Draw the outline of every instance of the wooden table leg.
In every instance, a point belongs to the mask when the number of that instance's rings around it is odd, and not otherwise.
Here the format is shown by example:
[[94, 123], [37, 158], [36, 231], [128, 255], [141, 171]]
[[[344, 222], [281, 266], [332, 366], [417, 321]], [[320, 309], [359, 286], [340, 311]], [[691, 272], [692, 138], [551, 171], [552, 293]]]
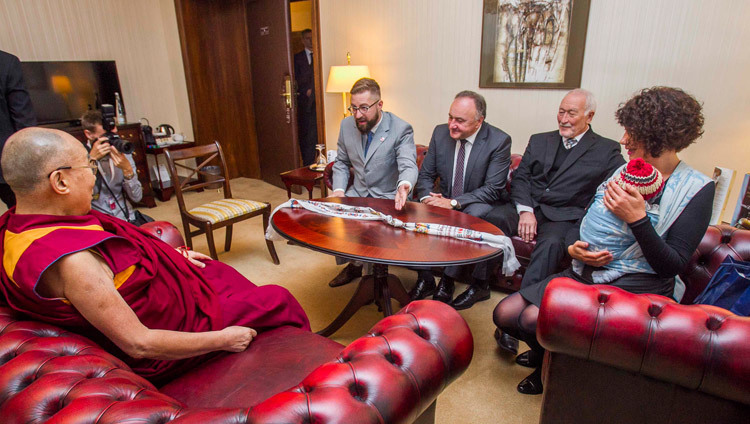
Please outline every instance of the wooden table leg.
[[329, 336], [334, 333], [339, 329], [362, 307], [374, 301], [374, 279], [369, 276], [366, 276], [361, 278], [357, 288], [354, 294], [348, 303], [339, 315], [335, 318], [333, 322], [325, 328], [316, 333], [325, 337]]
[[369, 304], [374, 301], [383, 312], [384, 317], [390, 316], [393, 312], [391, 304], [391, 299], [396, 299], [402, 307], [410, 302], [410, 298], [403, 286], [399, 278], [394, 275], [388, 273], [388, 265], [374, 264], [372, 275], [367, 275], [362, 277], [354, 294], [348, 303], [339, 315], [335, 318], [333, 322], [317, 334], [327, 337], [334, 333], [344, 325], [360, 308]]
[[312, 182], [308, 184], [305, 184], [305, 188], [308, 190], [309, 196], [309, 200], [313, 200], [313, 196], [314, 182]]
[[288, 199], [291, 199], [291, 185], [293, 184], [286, 182], [288, 181], [283, 181], [285, 185], [287, 191]]
[[320, 182], [321, 198], [327, 197], [327, 187], [324, 180], [322, 179], [321, 178]]

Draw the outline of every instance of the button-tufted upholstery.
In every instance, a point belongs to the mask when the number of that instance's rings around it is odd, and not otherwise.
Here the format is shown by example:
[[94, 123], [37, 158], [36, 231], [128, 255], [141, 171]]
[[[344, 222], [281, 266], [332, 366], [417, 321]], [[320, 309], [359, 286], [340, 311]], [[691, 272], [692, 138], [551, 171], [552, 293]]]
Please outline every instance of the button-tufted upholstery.
[[[537, 336], [540, 342], [549, 352], [545, 366], [545, 391], [541, 423], [574, 422], [597, 422], [620, 423], [648, 422], [693, 423], [746, 422], [750, 409], [750, 318], [736, 316], [724, 309], [705, 305], [682, 305], [659, 295], [638, 295], [607, 285], [585, 285], [566, 278], [559, 278], [552, 281], [545, 292], [538, 321]], [[732, 239], [722, 239], [712, 250], [711, 257], [732, 244]], [[711, 227], [708, 238], [722, 233], [721, 228]], [[709, 266], [706, 273], [712, 273], [716, 269]]]
[[[32, 321], [8, 308], [0, 298], [0, 424], [49, 422], [90, 424], [126, 423], [407, 423], [419, 418], [420, 423], [434, 419], [434, 402], [439, 393], [467, 369], [473, 354], [473, 338], [465, 321], [449, 306], [433, 301], [412, 302], [396, 314], [381, 320], [367, 334], [346, 347], [323, 337], [291, 327], [284, 327], [261, 333], [245, 352], [222, 355], [157, 389], [149, 382], [133, 373], [128, 366], [86, 338], [50, 325]], [[156, 222], [145, 225], [146, 230], [175, 246], [183, 243], [178, 230], [169, 223]]]
[[[230, 407], [202, 404], [199, 398], [186, 397], [187, 401], [179, 400], [162, 393], [147, 381], [131, 372], [127, 365], [107, 353], [85, 338], [49, 325], [27, 320], [5, 307], [0, 307], [0, 416], [4, 424], [39, 422], [94, 423], [134, 422], [153, 423], [356, 423], [411, 423], [433, 403], [439, 393], [468, 367], [473, 353], [473, 342], [468, 326], [452, 308], [435, 301], [418, 301], [408, 305], [397, 314], [384, 319], [374, 326], [366, 336], [356, 340], [330, 361], [321, 365], [301, 380], [281, 382], [288, 388], [259, 403], [242, 403], [236, 393], [228, 392], [223, 395], [234, 396], [237, 405]], [[223, 370], [214, 369], [212, 376], [201, 381], [183, 377], [188, 382], [202, 386], [194, 389], [208, 393], [226, 378], [263, 381], [252, 373], [227, 364]], [[223, 357], [252, 354], [272, 368], [277, 370], [282, 364], [274, 363], [274, 357], [263, 355], [254, 342], [246, 352]], [[257, 344], [263, 347], [284, 342], [289, 333], [281, 329], [280, 333]], [[315, 339], [299, 352], [297, 360], [319, 348]], [[305, 333], [324, 344], [335, 344], [328, 339]], [[296, 367], [295, 358], [287, 358], [286, 367]], [[251, 384], [242, 388], [252, 392]], [[221, 393], [213, 393], [220, 400]]]

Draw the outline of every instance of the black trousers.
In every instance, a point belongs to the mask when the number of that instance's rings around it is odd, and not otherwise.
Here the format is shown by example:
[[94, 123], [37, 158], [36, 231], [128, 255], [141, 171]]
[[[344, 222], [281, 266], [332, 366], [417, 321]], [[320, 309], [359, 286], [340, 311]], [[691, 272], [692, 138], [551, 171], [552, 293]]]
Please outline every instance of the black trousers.
[[567, 248], [565, 241], [567, 235], [570, 230], [576, 228], [577, 220], [565, 221], [550, 221], [537, 207], [535, 214], [537, 221], [537, 227], [536, 244], [531, 254], [530, 259], [521, 284], [521, 288], [538, 283], [558, 271], [560, 263], [567, 253]]
[[[511, 202], [506, 203], [491, 205], [480, 203], [471, 204], [464, 208], [463, 212], [476, 217], [486, 220], [499, 228], [505, 235], [509, 235], [513, 230], [511, 226], [513, 225], [517, 228], [517, 215], [515, 208]], [[480, 280], [486, 282], [493, 278], [492, 273], [499, 265], [503, 259], [502, 255], [498, 257], [471, 265], [450, 266], [445, 268], [444, 274], [454, 279], [457, 279], [466, 274], [471, 270], [471, 276], [476, 280]], [[509, 219], [494, 219], [505, 215], [509, 215]], [[514, 221], [510, 212], [515, 213], [516, 219]], [[490, 218], [491, 215], [496, 218]]]
[[314, 163], [316, 152], [316, 144], [318, 144], [317, 129], [317, 119], [314, 98], [313, 96], [311, 100], [300, 100], [298, 111], [298, 139], [303, 165], [307, 166]]

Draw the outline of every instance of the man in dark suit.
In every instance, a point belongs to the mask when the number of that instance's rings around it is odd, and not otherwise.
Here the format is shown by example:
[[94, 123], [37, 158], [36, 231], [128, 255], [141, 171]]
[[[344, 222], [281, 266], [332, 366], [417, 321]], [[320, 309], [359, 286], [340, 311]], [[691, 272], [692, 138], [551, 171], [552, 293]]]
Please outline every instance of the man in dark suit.
[[[463, 91], [457, 94], [450, 108], [448, 123], [439, 125], [435, 128], [417, 180], [416, 191], [421, 202], [434, 206], [454, 209], [482, 219], [494, 208], [509, 201], [500, 197], [504, 193], [510, 162], [511, 137], [501, 130], [485, 122], [486, 102], [482, 96], [472, 91]], [[489, 285], [490, 274], [497, 260], [477, 263], [472, 274], [473, 280], [469, 288], [453, 301], [454, 281], [462, 272], [462, 267], [456, 266], [446, 268], [437, 288], [432, 273], [426, 270], [418, 270], [418, 280], [410, 295], [413, 300], [421, 299], [433, 294], [433, 299], [449, 303], [457, 309], [467, 309], [478, 301], [488, 300], [490, 296]], [[439, 177], [439, 191], [435, 193], [434, 184]], [[505, 232], [511, 230], [500, 227]]]
[[[596, 190], [597, 186], [625, 162], [617, 142], [594, 133], [590, 126], [596, 110], [594, 95], [585, 90], [578, 89], [570, 91], [563, 99], [557, 113], [558, 130], [532, 135], [511, 184], [511, 198], [517, 210], [492, 210], [485, 219], [495, 224], [502, 223], [511, 227], [517, 227], [517, 234], [527, 242], [537, 240], [522, 282], [522, 287], [537, 283], [555, 272], [567, 252], [565, 237], [570, 230], [576, 228], [577, 222], [583, 215]], [[517, 342], [504, 333], [497, 343], [507, 350], [517, 350]]]
[[[13, 55], [0, 50], [0, 151], [11, 134], [23, 128], [35, 126], [36, 121], [30, 98], [23, 81], [23, 77], [19, 59]], [[10, 208], [16, 204], [15, 195], [3, 178], [0, 169], [0, 199]]]
[[305, 48], [294, 55], [294, 71], [297, 88], [297, 104], [298, 138], [302, 159], [305, 166], [312, 164], [315, 160], [315, 147], [317, 143], [317, 124], [315, 94], [313, 63], [312, 31], [309, 29], [304, 29], [301, 34], [302, 38], [302, 42]]

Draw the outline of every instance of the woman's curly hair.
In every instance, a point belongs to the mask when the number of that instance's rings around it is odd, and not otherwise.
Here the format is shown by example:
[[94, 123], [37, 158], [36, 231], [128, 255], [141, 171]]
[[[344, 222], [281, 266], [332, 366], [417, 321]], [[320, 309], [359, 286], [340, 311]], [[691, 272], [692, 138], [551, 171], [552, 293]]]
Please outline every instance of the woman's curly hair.
[[658, 157], [666, 150], [674, 150], [678, 152], [686, 148], [703, 134], [704, 118], [701, 105], [695, 98], [678, 88], [664, 87], [658, 86], [644, 89], [619, 107], [615, 114], [616, 120], [626, 131], [632, 140], [642, 145], [652, 157]]

